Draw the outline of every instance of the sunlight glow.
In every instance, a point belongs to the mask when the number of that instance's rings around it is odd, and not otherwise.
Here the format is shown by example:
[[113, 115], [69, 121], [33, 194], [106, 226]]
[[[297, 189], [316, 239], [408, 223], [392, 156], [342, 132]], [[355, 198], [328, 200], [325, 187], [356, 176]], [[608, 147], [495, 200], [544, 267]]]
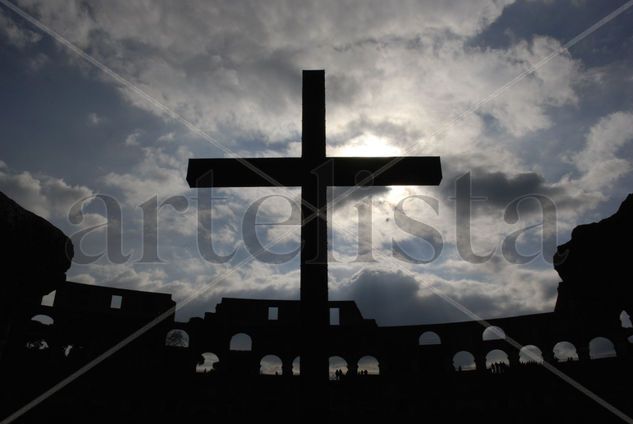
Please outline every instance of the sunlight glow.
[[363, 134], [348, 141], [345, 145], [335, 148], [333, 152], [333, 156], [355, 156], [359, 157], [400, 156], [402, 155], [402, 150], [398, 147], [391, 144], [384, 139], [371, 134]]

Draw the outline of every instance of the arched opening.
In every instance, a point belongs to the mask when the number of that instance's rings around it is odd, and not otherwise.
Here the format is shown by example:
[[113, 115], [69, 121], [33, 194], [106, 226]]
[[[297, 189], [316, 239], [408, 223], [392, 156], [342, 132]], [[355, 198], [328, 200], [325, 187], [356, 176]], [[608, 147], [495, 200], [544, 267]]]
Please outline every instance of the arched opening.
[[578, 359], [578, 355], [575, 347], [571, 342], [563, 341], [556, 344], [553, 349], [554, 356], [558, 362], [577, 361]]
[[357, 365], [358, 369], [358, 375], [380, 375], [380, 368], [378, 360], [372, 356], [364, 356], [360, 358]]
[[486, 369], [490, 371], [495, 374], [501, 374], [505, 372], [510, 365], [509, 359], [507, 354], [503, 351], [499, 349], [495, 349], [486, 354]]
[[189, 347], [189, 335], [184, 330], [178, 329], [172, 329], [167, 333], [165, 341], [166, 346], [174, 347], [187, 348]]
[[589, 346], [589, 353], [590, 359], [597, 359], [608, 358], [617, 356], [614, 345], [608, 338], [602, 337], [596, 337], [590, 341]]
[[347, 375], [348, 371], [347, 361], [339, 356], [331, 356], [329, 359], [329, 372], [331, 380], [339, 380], [346, 375]]
[[505, 333], [500, 327], [496, 326], [489, 326], [484, 330], [482, 334], [482, 338], [484, 341], [497, 340], [504, 340], [506, 337]]
[[215, 354], [210, 352], [206, 352], [201, 355], [202, 356], [201, 361], [196, 366], [196, 372], [199, 373], [206, 374], [214, 372], [216, 369], [216, 365], [219, 361], [219, 357]]
[[56, 292], [55, 289], [48, 294], [42, 297], [41, 301], [41, 305], [50, 307], [54, 306], [54, 304]]
[[455, 354], [453, 358], [453, 365], [456, 371], [471, 371], [476, 369], [476, 365], [474, 356], [470, 352], [466, 351], [460, 351]]
[[230, 351], [252, 351], [252, 340], [250, 336], [244, 333], [238, 333], [233, 336], [230, 341]]
[[441, 344], [441, 340], [438, 334], [432, 331], [425, 331], [419, 338], [419, 345], [437, 345]]
[[633, 323], [632, 323], [630, 315], [624, 310], [623, 310], [620, 315], [620, 320], [622, 328], [633, 328]]
[[55, 324], [54, 323], [54, 319], [47, 315], [39, 314], [32, 317], [31, 320], [32, 321], [38, 322], [46, 326]]
[[542, 364], [544, 360], [543, 359], [542, 352], [537, 346], [533, 345], [526, 345], [521, 348], [519, 354], [519, 364]]
[[295, 377], [296, 376], [300, 375], [300, 356], [298, 356], [293, 360], [292, 365], [292, 373]]
[[261, 359], [260, 364], [260, 374], [265, 375], [282, 375], [282, 360], [278, 356], [274, 355], [266, 355]]

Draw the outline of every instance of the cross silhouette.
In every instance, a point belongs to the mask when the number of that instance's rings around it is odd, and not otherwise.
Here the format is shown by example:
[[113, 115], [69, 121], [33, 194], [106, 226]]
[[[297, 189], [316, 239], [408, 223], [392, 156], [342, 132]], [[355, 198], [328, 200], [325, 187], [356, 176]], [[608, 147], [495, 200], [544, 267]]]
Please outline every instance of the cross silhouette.
[[190, 187], [300, 186], [302, 202], [300, 292], [301, 322], [301, 375], [303, 380], [317, 382], [327, 379], [329, 373], [327, 339], [329, 324], [327, 250], [327, 186], [382, 185], [438, 185], [442, 178], [440, 157], [326, 157], [325, 107], [325, 76], [323, 70], [303, 70], [302, 143], [302, 156], [298, 158], [189, 159], [187, 178]]

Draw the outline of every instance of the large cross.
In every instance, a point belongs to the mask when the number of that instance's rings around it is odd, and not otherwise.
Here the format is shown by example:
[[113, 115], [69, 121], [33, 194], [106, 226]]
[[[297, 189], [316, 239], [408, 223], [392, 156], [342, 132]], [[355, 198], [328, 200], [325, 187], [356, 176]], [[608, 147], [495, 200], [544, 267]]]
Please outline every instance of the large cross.
[[299, 158], [189, 159], [187, 178], [190, 187], [300, 186], [302, 202], [300, 292], [301, 324], [301, 376], [304, 381], [317, 383], [329, 378], [327, 336], [329, 326], [327, 244], [327, 224], [326, 195], [328, 186], [383, 185], [438, 185], [442, 179], [440, 157], [326, 157], [325, 104], [324, 70], [304, 70], [303, 75], [302, 142], [302, 154]]

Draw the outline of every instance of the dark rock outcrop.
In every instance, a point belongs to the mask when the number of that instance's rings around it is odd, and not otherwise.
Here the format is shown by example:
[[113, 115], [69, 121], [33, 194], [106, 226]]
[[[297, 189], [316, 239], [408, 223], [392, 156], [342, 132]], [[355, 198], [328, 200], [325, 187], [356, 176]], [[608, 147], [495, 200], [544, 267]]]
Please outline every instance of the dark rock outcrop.
[[627, 309], [633, 299], [633, 194], [629, 194], [615, 214], [598, 222], [577, 226], [572, 232], [571, 240], [558, 248], [554, 258], [555, 269], [563, 280], [559, 287], [559, 295], [556, 307], [557, 311], [568, 311], [572, 309], [591, 307], [597, 312], [607, 309]]
[[18, 299], [40, 297], [54, 290], [57, 285], [64, 282], [66, 278], [66, 272], [70, 266], [73, 255], [73, 246], [69, 238], [60, 230], [44, 219], [25, 209], [4, 194], [0, 192], [0, 233], [2, 237], [3, 252], [0, 261], [3, 276], [0, 290], [1, 304], [14, 302]]

